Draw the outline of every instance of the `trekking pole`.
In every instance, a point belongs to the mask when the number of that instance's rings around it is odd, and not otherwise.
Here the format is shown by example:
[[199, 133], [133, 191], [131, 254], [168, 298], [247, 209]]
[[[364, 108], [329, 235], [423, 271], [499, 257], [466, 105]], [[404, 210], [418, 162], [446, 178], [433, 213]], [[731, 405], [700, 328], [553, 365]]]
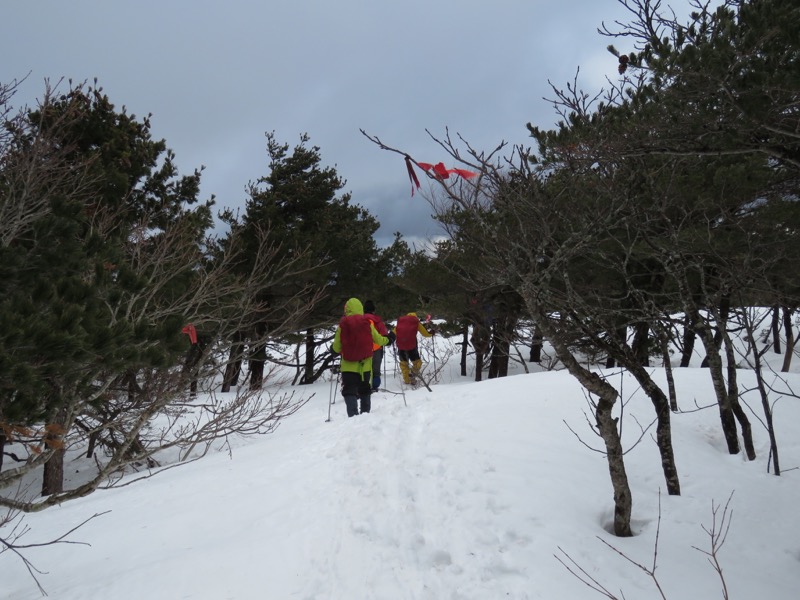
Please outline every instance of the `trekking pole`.
[[436, 360], [435, 339], [435, 335], [434, 333], [431, 337], [432, 346], [433, 362], [433, 370], [434, 376], [436, 373]]
[[336, 378], [332, 378], [331, 390], [329, 399], [328, 416], [325, 422], [331, 422], [331, 407], [335, 402], [335, 391], [338, 386], [338, 382], [340, 373], [340, 368], [337, 372]]

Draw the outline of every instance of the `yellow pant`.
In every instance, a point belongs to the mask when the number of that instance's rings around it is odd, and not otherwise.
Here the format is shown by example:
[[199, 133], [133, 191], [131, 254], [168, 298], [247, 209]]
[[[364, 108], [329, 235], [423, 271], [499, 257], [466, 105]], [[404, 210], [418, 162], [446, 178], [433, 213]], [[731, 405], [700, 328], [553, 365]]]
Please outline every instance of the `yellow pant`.
[[415, 360], [409, 368], [409, 361], [401, 361], [399, 366], [400, 366], [401, 373], [405, 384], [410, 384], [414, 383], [416, 376], [420, 373], [422, 365], [422, 360]]

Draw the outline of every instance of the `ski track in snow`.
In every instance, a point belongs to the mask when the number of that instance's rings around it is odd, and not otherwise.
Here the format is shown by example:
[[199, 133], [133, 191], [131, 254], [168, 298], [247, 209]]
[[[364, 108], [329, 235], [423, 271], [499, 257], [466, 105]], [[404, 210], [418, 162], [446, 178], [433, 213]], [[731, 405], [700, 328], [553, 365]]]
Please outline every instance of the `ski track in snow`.
[[[309, 577], [300, 597], [306, 599], [339, 598], [347, 590], [362, 588], [366, 599], [443, 598], [460, 599], [485, 597], [482, 592], [498, 592], [498, 579], [517, 577], [517, 584], [527, 586], [521, 561], [515, 558], [513, 550], [526, 547], [528, 540], [514, 533], [513, 522], [521, 516], [506, 514], [509, 506], [499, 498], [491, 460], [478, 454], [469, 441], [478, 431], [431, 419], [425, 408], [424, 391], [415, 391], [415, 410], [407, 410], [400, 398], [379, 394], [375, 396], [373, 413], [336, 423], [338, 437], [326, 456], [335, 461], [336, 476], [343, 479], [338, 486], [346, 492], [331, 500], [336, 524], [329, 552], [315, 554], [326, 558], [308, 566]], [[428, 438], [455, 435], [451, 448], [462, 455], [456, 460], [433, 451], [423, 452]], [[485, 515], [480, 520], [466, 521], [464, 515]], [[529, 596], [517, 589], [514, 598]], [[360, 583], [347, 578], [362, 577]], [[415, 575], [407, 578], [407, 568]]]

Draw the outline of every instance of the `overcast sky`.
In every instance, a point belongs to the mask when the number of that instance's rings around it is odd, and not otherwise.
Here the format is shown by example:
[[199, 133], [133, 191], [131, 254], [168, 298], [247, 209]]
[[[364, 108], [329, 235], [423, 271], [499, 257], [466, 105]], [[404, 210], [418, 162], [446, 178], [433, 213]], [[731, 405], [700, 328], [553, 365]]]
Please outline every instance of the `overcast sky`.
[[45, 79], [97, 80], [114, 104], [140, 117], [152, 113], [152, 136], [165, 139], [184, 174], [204, 164], [202, 196], [216, 195], [218, 208], [244, 206], [246, 183], [268, 174], [265, 132], [274, 131], [278, 141], [296, 145], [302, 133], [309, 133], [311, 145], [320, 146], [322, 165], [335, 167], [356, 202], [369, 210], [382, 223], [377, 238], [383, 246], [397, 230], [412, 242], [441, 233], [421, 195], [410, 196], [410, 184], [401, 156], [378, 149], [359, 132], [361, 128], [424, 162], [448, 161], [446, 156], [424, 131], [459, 133], [478, 149], [491, 150], [500, 142], [530, 145], [526, 123], [549, 127], [556, 121], [548, 80], [562, 87], [581, 68], [579, 81], [585, 90], [598, 91], [607, 77], [616, 78], [616, 59], [605, 50], [610, 40], [596, 33], [601, 23], [628, 18], [618, 0], [337, 0], [119, 0], [5, 0], [0, 11], [0, 82], [28, 77], [13, 102], [18, 106], [41, 98]]

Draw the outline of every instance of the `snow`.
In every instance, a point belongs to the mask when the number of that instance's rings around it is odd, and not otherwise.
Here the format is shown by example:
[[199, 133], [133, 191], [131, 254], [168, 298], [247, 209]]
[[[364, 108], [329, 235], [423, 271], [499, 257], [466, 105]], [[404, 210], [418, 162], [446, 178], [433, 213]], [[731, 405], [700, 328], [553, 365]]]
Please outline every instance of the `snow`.
[[[682, 495], [667, 496], [652, 426], [653, 407], [632, 379], [614, 370], [604, 371], [623, 392], [623, 439], [627, 471], [633, 495], [633, 538], [617, 538], [610, 532], [613, 513], [612, 489], [600, 439], [591, 430], [592, 414], [583, 390], [567, 372], [516, 367], [513, 376], [480, 382], [458, 375], [458, 356], [450, 359], [432, 388], [374, 395], [372, 413], [347, 419], [343, 402], [330, 379], [297, 390], [315, 396], [268, 436], [237, 440], [204, 458], [128, 485], [105, 490], [23, 518], [30, 530], [18, 543], [36, 545], [58, 537], [97, 514], [60, 543], [24, 549], [24, 555], [43, 573], [36, 576], [49, 596], [60, 600], [233, 599], [590, 599], [603, 597], [564, 568], [581, 569], [619, 598], [661, 598], [654, 581], [638, 565], [652, 569], [658, 533], [655, 576], [667, 599], [723, 598], [723, 585], [707, 554], [711, 549], [709, 532], [728, 533], [717, 555], [730, 599], [794, 600], [800, 595], [800, 520], [796, 514], [800, 488], [800, 399], [776, 393], [775, 422], [783, 475], [768, 473], [768, 439], [758, 396], [744, 392], [759, 457], [753, 462], [727, 452], [707, 369], [674, 369], [680, 413], [672, 415], [673, 439]], [[42, 594], [21, 560], [8, 550], [0, 555], [0, 599], [39, 599]], [[389, 354], [384, 383], [389, 390], [400, 391], [399, 374]], [[791, 374], [782, 374], [783, 389], [800, 390], [796, 356]], [[740, 370], [740, 388], [753, 389], [753, 373]], [[663, 368], [652, 367], [656, 381], [666, 389]]]

